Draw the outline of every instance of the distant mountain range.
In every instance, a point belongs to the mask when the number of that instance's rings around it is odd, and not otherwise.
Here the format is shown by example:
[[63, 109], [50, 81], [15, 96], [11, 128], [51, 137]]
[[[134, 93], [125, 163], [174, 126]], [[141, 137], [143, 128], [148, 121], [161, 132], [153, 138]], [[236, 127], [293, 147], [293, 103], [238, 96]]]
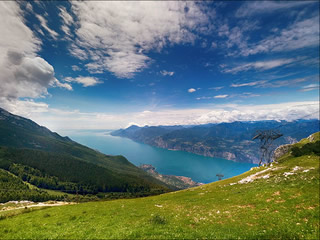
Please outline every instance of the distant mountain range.
[[[128, 161], [124, 156], [114, 156], [106, 155], [75, 142], [67, 137], [63, 137], [43, 127], [28, 119], [14, 115], [0, 108], [0, 168], [39, 188], [46, 189], [57, 190], [70, 193], [93, 194], [115, 192], [129, 193], [133, 196], [141, 196], [166, 192], [170, 190], [170, 186], [154, 178]], [[12, 179], [7, 177], [6, 173], [3, 173], [6, 179]]]
[[252, 140], [257, 130], [277, 129], [284, 135], [274, 142], [274, 148], [280, 145], [297, 142], [301, 139], [306, 137], [315, 132], [319, 131], [320, 120], [298, 120], [293, 122], [281, 121], [282, 122], [272, 121], [240, 122], [213, 124], [209, 124], [194, 126], [150, 126], [140, 127], [133, 125], [126, 129], [115, 130], [110, 135], [117, 136], [126, 137], [139, 142], [162, 148], [173, 150], [181, 150], [205, 156], [222, 158], [239, 162], [259, 163], [259, 142]]

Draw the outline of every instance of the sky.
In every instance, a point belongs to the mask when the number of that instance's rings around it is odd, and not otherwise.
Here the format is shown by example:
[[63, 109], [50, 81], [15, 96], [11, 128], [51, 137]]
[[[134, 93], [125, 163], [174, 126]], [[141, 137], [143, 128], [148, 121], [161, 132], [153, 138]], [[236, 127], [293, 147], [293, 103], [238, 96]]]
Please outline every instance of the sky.
[[134, 124], [141, 126], [148, 125], [188, 125], [240, 121], [277, 120], [293, 120], [301, 118], [319, 118], [319, 1], [210, 1], [206, 2], [180, 1], [143, 1], [137, 2], [111, 1], [43, 1], [24, 2], [0, 1], [0, 107], [19, 115], [29, 118], [57, 132], [67, 129], [113, 129], [124, 128]]

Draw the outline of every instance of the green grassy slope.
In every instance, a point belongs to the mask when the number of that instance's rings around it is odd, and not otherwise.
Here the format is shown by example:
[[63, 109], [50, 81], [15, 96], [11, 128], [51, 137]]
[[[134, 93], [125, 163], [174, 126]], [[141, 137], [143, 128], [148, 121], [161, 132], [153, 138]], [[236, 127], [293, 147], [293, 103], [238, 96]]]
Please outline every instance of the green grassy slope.
[[189, 238], [233, 239], [237, 238], [248, 239], [319, 239], [319, 156], [314, 154], [293, 157], [288, 153], [280, 159], [278, 164], [272, 166], [256, 168], [236, 177], [190, 189], [146, 198], [85, 203], [76, 205], [65, 206], [33, 211], [9, 218], [0, 221], [0, 235], [4, 238], [100, 238], [130, 239], [135, 238], [152, 239]]

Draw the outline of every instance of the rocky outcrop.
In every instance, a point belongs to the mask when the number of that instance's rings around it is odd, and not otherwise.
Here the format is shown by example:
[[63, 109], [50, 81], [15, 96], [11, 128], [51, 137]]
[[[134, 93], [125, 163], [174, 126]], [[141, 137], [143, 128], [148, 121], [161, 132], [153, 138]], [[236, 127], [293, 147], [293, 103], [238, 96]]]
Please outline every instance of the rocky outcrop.
[[306, 138], [310, 141], [308, 142], [311, 142], [315, 141], [315, 134], [312, 134]]
[[276, 148], [274, 152], [274, 159], [276, 160], [283, 156], [284, 155], [289, 152], [293, 144], [285, 144], [287, 145], [282, 145]]
[[157, 172], [155, 167], [149, 164], [142, 164], [140, 167], [140, 168], [148, 173], [152, 176], [165, 183], [172, 187], [176, 188], [177, 190], [184, 189], [192, 187], [194, 187], [202, 185], [202, 183], [199, 183], [192, 180], [191, 178], [183, 176], [168, 175], [164, 175]]

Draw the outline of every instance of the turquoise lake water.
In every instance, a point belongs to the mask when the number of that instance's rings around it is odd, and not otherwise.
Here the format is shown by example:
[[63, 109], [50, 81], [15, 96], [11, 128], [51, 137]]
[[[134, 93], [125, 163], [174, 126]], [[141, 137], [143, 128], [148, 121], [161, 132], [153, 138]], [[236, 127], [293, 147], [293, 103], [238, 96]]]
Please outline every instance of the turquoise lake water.
[[195, 181], [205, 183], [213, 182], [218, 180], [217, 174], [222, 174], [224, 175], [223, 179], [238, 175], [257, 165], [246, 163], [239, 163], [219, 158], [206, 157], [182, 151], [173, 151], [150, 146], [142, 143], [138, 143], [126, 138], [111, 136], [107, 131], [82, 131], [80, 132], [65, 132], [64, 134], [69, 136], [73, 140], [94, 149], [98, 150], [103, 153], [113, 155], [123, 155], [131, 162], [137, 166], [141, 164], [152, 164], [160, 174], [166, 174], [191, 177]]

